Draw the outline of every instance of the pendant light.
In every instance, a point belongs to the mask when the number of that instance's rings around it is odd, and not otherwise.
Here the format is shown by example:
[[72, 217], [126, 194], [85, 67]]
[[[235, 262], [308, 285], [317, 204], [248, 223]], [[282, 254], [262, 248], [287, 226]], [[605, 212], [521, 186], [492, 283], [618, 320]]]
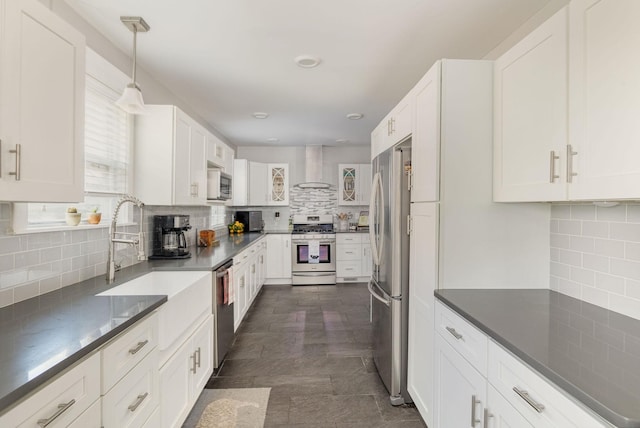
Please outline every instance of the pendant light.
[[120, 20], [129, 30], [133, 32], [133, 61], [132, 82], [126, 86], [122, 95], [116, 102], [118, 106], [127, 112], [133, 114], [145, 114], [145, 109], [142, 94], [136, 82], [136, 52], [137, 32], [147, 32], [150, 28], [143, 18], [138, 16], [121, 16]]

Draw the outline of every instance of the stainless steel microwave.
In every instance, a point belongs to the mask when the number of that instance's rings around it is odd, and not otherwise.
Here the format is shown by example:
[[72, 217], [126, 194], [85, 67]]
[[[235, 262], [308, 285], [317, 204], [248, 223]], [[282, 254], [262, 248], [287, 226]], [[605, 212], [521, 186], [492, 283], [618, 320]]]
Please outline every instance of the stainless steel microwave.
[[207, 172], [207, 200], [229, 200], [232, 196], [232, 179], [231, 175], [225, 173], [218, 169], [213, 169], [209, 168]]

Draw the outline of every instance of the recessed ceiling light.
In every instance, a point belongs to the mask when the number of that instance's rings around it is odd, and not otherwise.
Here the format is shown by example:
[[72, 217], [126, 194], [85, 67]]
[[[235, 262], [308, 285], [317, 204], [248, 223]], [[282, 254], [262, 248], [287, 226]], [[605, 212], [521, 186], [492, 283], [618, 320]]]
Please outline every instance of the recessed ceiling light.
[[341, 144], [347, 143], [350, 141], [347, 139], [338, 139], [336, 140], [335, 141], [335, 142]]
[[251, 115], [255, 118], [258, 119], [265, 119], [269, 117], [269, 114], [265, 112], [255, 112]]
[[313, 68], [319, 65], [321, 61], [321, 59], [320, 58], [309, 55], [302, 55], [295, 58], [294, 61], [297, 65], [303, 68]]
[[364, 115], [360, 113], [349, 113], [351, 114], [347, 114], [346, 117], [351, 120], [357, 120], [362, 119]]
[[281, 141], [277, 138], [271, 137], [272, 138], [267, 138], [266, 141], [269, 142], [273, 143]]

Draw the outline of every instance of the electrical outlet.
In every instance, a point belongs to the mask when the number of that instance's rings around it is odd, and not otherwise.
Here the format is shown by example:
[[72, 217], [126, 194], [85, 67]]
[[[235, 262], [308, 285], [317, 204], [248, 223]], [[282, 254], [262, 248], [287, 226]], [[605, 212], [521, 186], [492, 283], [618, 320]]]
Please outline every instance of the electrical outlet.
[[276, 211], [275, 213], [275, 217], [277, 218], [280, 217], [280, 213]]

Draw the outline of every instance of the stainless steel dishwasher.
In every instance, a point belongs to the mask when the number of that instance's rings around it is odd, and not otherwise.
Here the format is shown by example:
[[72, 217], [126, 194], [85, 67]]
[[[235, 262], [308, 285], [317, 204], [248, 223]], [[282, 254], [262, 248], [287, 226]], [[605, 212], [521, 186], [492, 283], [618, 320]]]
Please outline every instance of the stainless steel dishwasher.
[[213, 340], [214, 346], [214, 369], [218, 369], [223, 361], [233, 342], [234, 338], [234, 319], [233, 286], [231, 279], [231, 271], [234, 260], [230, 260], [215, 270], [215, 287], [213, 296], [214, 336]]

